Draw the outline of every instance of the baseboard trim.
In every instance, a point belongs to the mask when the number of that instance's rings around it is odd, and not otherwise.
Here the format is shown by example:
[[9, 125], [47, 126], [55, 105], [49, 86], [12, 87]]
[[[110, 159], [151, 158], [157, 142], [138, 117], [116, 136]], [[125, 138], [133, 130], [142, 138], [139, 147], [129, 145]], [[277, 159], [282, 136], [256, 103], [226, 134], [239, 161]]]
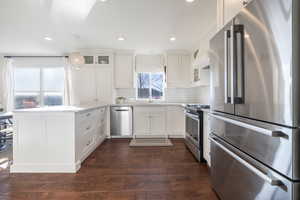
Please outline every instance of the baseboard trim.
[[30, 164], [26, 164], [22, 163], [24, 164], [14, 164], [10, 166], [10, 173], [75, 173], [79, 170], [80, 166], [80, 163], [68, 164], [36, 164], [38, 163]]

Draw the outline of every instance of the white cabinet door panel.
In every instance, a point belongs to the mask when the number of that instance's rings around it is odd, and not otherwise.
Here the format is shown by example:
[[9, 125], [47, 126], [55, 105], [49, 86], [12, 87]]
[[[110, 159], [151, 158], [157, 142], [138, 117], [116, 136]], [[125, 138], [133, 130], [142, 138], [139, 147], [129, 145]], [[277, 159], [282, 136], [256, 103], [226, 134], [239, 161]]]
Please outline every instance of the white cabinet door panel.
[[87, 68], [82, 68], [79, 70], [74, 70], [73, 73], [73, 78], [75, 99], [75, 104], [85, 104], [89, 103], [94, 102], [97, 97], [96, 98], [96, 93], [95, 76], [94, 71], [92, 67], [85, 67]]
[[181, 107], [173, 106], [171, 106], [167, 108], [167, 131], [169, 135], [180, 136], [184, 136], [185, 132], [185, 122], [184, 109]]
[[190, 78], [190, 71], [189, 71], [191, 64], [191, 57], [188, 55], [182, 55], [181, 58], [180, 72], [181, 76], [181, 79], [183, 82], [184, 87], [185, 85], [188, 86]]
[[113, 99], [113, 92], [112, 79], [112, 71], [110, 68], [104, 67], [98, 67], [95, 69], [96, 79], [96, 91], [97, 99], [99, 102], [112, 103]]
[[149, 112], [148, 108], [139, 107], [135, 107], [134, 110], [134, 134], [139, 135], [148, 135], [150, 132], [150, 127]]
[[203, 142], [203, 154], [204, 158], [207, 162], [210, 167], [210, 143], [209, 136], [210, 132], [209, 121], [209, 117], [208, 113], [204, 112], [204, 120], [203, 127], [204, 125], [203, 130], [204, 132], [203, 137], [204, 141]]
[[166, 125], [165, 118], [165, 111], [163, 110], [159, 111], [151, 111], [149, 116], [150, 118], [150, 133], [153, 135], [166, 135], [166, 128], [165, 123]]
[[185, 55], [177, 54], [174, 55], [170, 54], [172, 55], [167, 55], [167, 87], [170, 88], [184, 88], [189, 86], [190, 80], [190, 57], [189, 55]]
[[119, 54], [118, 53], [115, 57], [115, 72], [114, 70], [115, 79], [114, 77], [115, 83], [115, 87], [118, 88], [133, 88], [133, 55], [128, 54], [130, 55], [123, 54], [125, 55]]

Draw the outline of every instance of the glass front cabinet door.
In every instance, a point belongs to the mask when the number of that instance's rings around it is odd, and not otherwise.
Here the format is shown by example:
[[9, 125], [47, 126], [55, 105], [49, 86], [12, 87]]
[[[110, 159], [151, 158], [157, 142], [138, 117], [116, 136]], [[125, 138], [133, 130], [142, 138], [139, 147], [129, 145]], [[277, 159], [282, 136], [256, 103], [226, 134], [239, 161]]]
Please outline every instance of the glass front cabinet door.
[[85, 66], [86, 65], [110, 65], [111, 63], [111, 56], [109, 55], [84, 55]]

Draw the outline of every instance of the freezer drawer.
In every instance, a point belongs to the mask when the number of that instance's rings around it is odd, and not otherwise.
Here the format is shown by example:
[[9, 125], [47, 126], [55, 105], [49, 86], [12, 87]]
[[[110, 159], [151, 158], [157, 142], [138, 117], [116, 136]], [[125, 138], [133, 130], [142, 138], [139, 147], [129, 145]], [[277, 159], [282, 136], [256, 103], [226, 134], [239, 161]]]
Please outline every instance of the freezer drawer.
[[131, 137], [132, 135], [133, 130], [132, 126], [133, 128], [132, 122], [133, 124], [133, 114], [132, 107], [128, 106], [112, 106], [110, 111], [110, 126], [111, 136], [114, 137]]
[[211, 166], [212, 186], [222, 200], [294, 200], [299, 199], [298, 193], [299, 187], [299, 183], [293, 182], [290, 181], [269, 168], [264, 166], [248, 156], [232, 146], [218, 138], [212, 135], [211, 140]]
[[299, 129], [292, 129], [247, 119], [218, 113], [215, 113], [211, 115], [210, 125], [212, 133], [220, 137], [234, 146], [270, 167], [278, 171], [282, 174], [294, 180], [300, 180], [299, 150], [300, 142]]

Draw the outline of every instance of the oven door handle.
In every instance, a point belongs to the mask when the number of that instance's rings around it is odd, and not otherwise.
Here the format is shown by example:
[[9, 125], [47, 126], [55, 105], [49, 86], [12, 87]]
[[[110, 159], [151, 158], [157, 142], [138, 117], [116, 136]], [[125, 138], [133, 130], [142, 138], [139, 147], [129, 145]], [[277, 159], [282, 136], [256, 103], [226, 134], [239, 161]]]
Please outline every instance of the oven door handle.
[[282, 185], [282, 182], [279, 180], [266, 174], [258, 169], [254, 166], [243, 159], [218, 142], [217, 140], [212, 137], [209, 137], [210, 141], [214, 143], [224, 151], [230, 155], [233, 158], [239, 162], [254, 173], [261, 178], [266, 182], [273, 186], [278, 186]]
[[215, 114], [211, 113], [210, 115], [215, 118], [235, 125], [238, 126], [258, 132], [271, 137], [281, 137], [285, 138], [287, 136], [284, 133], [278, 130], [272, 130], [260, 127], [254, 125], [239, 121], [235, 120], [225, 117]]
[[199, 121], [199, 119], [197, 115], [194, 115], [187, 112], [185, 112], [185, 115], [188, 116], [188, 117], [193, 119]]

